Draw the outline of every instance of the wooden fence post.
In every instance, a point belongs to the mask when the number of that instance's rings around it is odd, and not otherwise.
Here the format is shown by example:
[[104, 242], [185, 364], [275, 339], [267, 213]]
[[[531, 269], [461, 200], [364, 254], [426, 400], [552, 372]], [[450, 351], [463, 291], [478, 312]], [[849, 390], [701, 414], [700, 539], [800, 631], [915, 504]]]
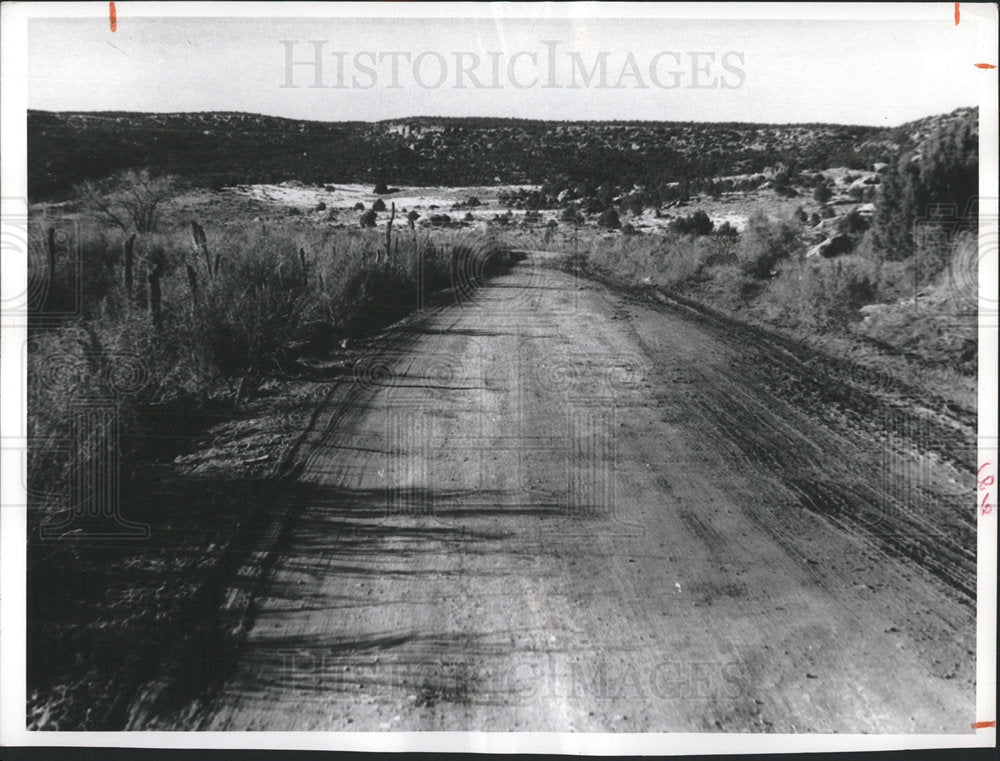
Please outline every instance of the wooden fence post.
[[160, 282], [163, 272], [163, 261], [157, 261], [153, 270], [148, 276], [148, 280], [150, 288], [150, 306], [154, 327], [158, 330], [162, 328], [161, 291]]
[[54, 291], [55, 283], [56, 257], [55, 232], [54, 227], [49, 227], [47, 233], [47, 256], [48, 278], [48, 293], [50, 294]]
[[208, 272], [210, 278], [214, 279], [213, 267], [207, 243], [207, 239], [204, 230], [196, 221], [192, 220], [191, 223], [192, 239], [195, 250], [203, 255], [205, 259]]
[[124, 272], [124, 282], [127, 299], [127, 304], [131, 305], [133, 293], [134, 246], [137, 234], [133, 233], [124, 243], [123, 248]]
[[198, 290], [197, 275], [195, 270], [190, 263], [185, 264], [190, 290], [194, 299], [198, 299]]
[[392, 255], [392, 228], [396, 210], [395, 203], [392, 201], [391, 208], [391, 213], [387, 224], [386, 239], [386, 261], [389, 261]]

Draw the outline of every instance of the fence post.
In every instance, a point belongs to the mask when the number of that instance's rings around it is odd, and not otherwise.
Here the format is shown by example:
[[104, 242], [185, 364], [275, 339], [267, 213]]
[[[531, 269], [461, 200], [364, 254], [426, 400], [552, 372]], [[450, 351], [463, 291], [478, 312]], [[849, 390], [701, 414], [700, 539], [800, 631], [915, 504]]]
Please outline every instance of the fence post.
[[127, 299], [127, 304], [131, 305], [133, 293], [134, 246], [137, 234], [133, 233], [124, 243], [123, 248], [124, 253], [123, 257], [124, 261], [124, 281]]
[[157, 261], [153, 270], [148, 276], [148, 280], [150, 288], [150, 307], [154, 326], [158, 331], [162, 326], [161, 295], [160, 280], [163, 273], [163, 261]]
[[396, 211], [395, 203], [392, 201], [391, 208], [391, 213], [388, 221], [386, 234], [387, 238], [386, 249], [386, 260], [389, 261], [392, 255], [392, 251], [391, 247], [392, 243], [392, 227]]
[[194, 299], [198, 299], [198, 292], [197, 275], [195, 270], [191, 264], [185, 264], [190, 289]]
[[192, 239], [195, 250], [204, 256], [209, 276], [214, 280], [214, 275], [213, 268], [208, 248], [206, 235], [202, 227], [193, 219], [191, 223]]
[[47, 255], [48, 277], [48, 290], [51, 294], [55, 287], [56, 252], [55, 237], [55, 228], [49, 227], [47, 233]]

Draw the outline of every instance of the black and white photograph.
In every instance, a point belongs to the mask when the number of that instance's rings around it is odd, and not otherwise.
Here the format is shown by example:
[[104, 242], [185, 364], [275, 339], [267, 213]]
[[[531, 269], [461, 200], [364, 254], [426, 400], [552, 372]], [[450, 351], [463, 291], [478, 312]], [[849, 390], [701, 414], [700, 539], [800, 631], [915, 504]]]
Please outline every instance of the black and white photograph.
[[982, 3], [4, 3], [3, 8], [1, 732], [2, 744], [656, 753], [995, 746], [997, 422], [997, 5]]

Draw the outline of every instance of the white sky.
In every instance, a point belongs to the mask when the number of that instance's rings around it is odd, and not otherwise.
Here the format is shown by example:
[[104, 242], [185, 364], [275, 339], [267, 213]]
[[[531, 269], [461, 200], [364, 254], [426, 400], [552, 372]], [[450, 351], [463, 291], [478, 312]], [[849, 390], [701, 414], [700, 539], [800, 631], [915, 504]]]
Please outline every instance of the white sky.
[[[448, 116], [502, 116], [547, 119], [628, 119], [775, 122], [826, 122], [892, 125], [978, 103], [975, 35], [972, 23], [955, 26], [951, 19], [911, 21], [589, 20], [451, 19], [291, 19], [129, 18], [123, 12], [113, 34], [107, 18], [33, 19], [29, 22], [28, 95], [30, 108], [52, 110], [193, 111], [241, 111], [318, 120], [374, 120], [415, 115]], [[598, 51], [609, 51], [609, 78], [615, 81], [630, 51], [644, 73], [657, 52], [743, 53], [745, 83], [737, 89], [637, 89], [629, 78], [624, 89], [516, 89], [503, 76], [501, 89], [454, 89], [454, 72], [438, 90], [419, 87], [411, 80], [412, 64], [402, 63], [401, 88], [391, 90], [388, 61], [378, 67], [378, 82], [372, 89], [313, 89], [311, 72], [300, 67], [294, 71], [296, 89], [283, 88], [286, 52], [280, 40], [296, 40], [296, 61], [312, 58], [311, 40], [326, 40], [325, 80], [335, 83], [334, 51], [347, 52], [347, 77], [356, 72], [350, 61], [357, 52], [440, 52], [454, 69], [454, 53], [469, 51], [481, 57], [480, 79], [488, 78], [487, 53], [535, 52], [540, 60], [536, 70], [523, 60], [521, 82], [546, 73], [544, 40], [558, 40], [562, 82], [570, 81], [565, 51], [577, 51], [590, 66]], [[436, 79], [436, 63], [426, 62], [425, 79]], [[715, 64], [709, 74], [733, 77]], [[688, 72], [682, 84], [690, 84], [688, 58], [681, 59]], [[670, 58], [659, 61], [664, 71], [672, 65]]]

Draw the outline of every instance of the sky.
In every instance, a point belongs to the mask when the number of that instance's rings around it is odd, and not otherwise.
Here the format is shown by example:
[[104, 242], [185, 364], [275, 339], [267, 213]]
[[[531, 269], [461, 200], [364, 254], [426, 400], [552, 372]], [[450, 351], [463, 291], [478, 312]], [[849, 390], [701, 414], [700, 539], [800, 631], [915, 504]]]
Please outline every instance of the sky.
[[[377, 120], [416, 116], [482, 116], [572, 120], [638, 119], [679, 121], [824, 122], [889, 126], [979, 103], [973, 24], [954, 25], [950, 19], [914, 21], [480, 18], [450, 19], [131, 18], [120, 16], [114, 33], [106, 18], [31, 19], [28, 28], [28, 102], [31, 109], [102, 111], [238, 111], [326, 121]], [[321, 69], [317, 77], [315, 61], [318, 49]]]

